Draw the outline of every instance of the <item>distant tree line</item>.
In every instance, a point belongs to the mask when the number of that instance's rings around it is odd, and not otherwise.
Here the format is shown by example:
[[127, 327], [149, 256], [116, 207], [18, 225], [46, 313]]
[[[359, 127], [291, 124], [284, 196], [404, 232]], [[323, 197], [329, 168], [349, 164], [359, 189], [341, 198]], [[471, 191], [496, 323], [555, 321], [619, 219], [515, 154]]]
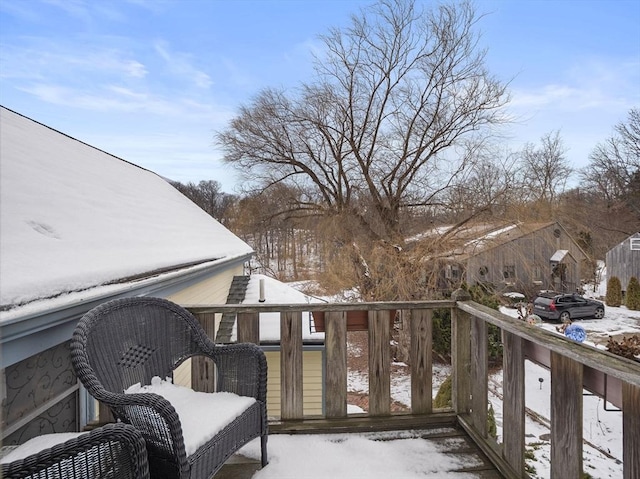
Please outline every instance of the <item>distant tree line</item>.
[[233, 214], [231, 210], [237, 201], [237, 196], [223, 192], [220, 183], [214, 180], [203, 180], [196, 184], [192, 182], [184, 183], [172, 181], [172, 185], [206, 212], [225, 226], [229, 225], [230, 218]]

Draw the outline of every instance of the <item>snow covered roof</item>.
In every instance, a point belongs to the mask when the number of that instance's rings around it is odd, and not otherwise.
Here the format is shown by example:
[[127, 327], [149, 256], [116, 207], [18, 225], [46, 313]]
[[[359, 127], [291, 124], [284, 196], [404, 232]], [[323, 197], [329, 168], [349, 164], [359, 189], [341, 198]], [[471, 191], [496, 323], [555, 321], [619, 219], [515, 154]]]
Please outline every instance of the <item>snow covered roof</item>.
[[455, 249], [448, 252], [442, 256], [461, 261], [469, 258], [479, 253], [504, 244], [548, 227], [557, 222], [549, 222], [545, 223], [523, 223], [500, 225], [485, 225], [484, 231], [481, 231], [478, 226], [473, 226], [469, 228], [465, 228], [451, 237], [450, 242], [456, 245]]
[[552, 256], [550, 259], [551, 262], [562, 262], [569, 252], [568, 250], [557, 250]]
[[157, 174], [111, 155], [5, 108], [0, 106], [0, 308], [4, 310], [40, 299], [112, 283], [126, 281], [207, 262], [224, 262], [247, 257], [253, 252], [250, 247], [184, 196]]
[[[321, 303], [325, 301], [303, 293], [288, 285], [268, 276], [256, 274], [250, 277], [243, 304], [299, 304]], [[280, 312], [260, 313], [260, 342], [280, 342]], [[311, 316], [310, 312], [303, 312], [302, 317], [303, 342], [315, 342], [322, 343], [324, 339], [324, 333], [311, 332]], [[260, 283], [262, 279], [264, 286], [264, 301], [260, 303]], [[232, 340], [236, 340], [236, 327], [234, 326]]]

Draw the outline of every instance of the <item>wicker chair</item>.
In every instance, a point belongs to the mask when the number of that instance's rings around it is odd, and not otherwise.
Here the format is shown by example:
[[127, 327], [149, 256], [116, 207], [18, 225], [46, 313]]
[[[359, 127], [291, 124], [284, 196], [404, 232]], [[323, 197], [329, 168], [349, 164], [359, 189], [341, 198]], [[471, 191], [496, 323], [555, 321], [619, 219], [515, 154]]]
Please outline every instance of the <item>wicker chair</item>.
[[[101, 402], [109, 406], [115, 417], [134, 426], [141, 431], [146, 442], [151, 478], [211, 478], [234, 452], [254, 438], [261, 437], [262, 467], [267, 464], [267, 447], [268, 428], [266, 412], [266, 358], [261, 349], [253, 344], [218, 345], [210, 340], [197, 320], [185, 309], [169, 301], [158, 298], [139, 297], [113, 300], [96, 307], [83, 316], [74, 332], [71, 345], [73, 363], [77, 376], [91, 395]], [[126, 389], [137, 383], [148, 385], [155, 376], [173, 378], [173, 370], [185, 360], [196, 355], [202, 355], [212, 359], [216, 366], [216, 390], [254, 398], [255, 402], [208, 441], [187, 456], [181, 423], [173, 406], [161, 396], [152, 393], [122, 394]]]
[[0, 477], [7, 479], [144, 479], [149, 478], [148, 460], [144, 441], [139, 431], [129, 425], [120, 423], [109, 424], [21, 459], [6, 463], [0, 464]]

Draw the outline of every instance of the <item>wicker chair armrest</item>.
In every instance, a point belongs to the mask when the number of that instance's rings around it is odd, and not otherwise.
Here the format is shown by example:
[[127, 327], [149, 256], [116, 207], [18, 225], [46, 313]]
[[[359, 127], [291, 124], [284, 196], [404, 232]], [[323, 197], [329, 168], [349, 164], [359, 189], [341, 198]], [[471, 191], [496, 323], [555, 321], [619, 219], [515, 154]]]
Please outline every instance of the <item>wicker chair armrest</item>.
[[229, 392], [244, 396], [253, 397], [262, 402], [266, 402], [267, 364], [265, 353], [257, 345], [250, 343], [242, 343], [227, 345], [216, 345], [214, 350], [208, 355], [216, 362], [218, 374], [217, 390]]
[[183, 434], [179, 416], [170, 402], [158, 394], [150, 393], [117, 394], [103, 390], [101, 395], [96, 395], [96, 399], [103, 402], [110, 407], [116, 418], [132, 425], [141, 432], [149, 447], [165, 453], [175, 455], [178, 459], [180, 467], [185, 467], [187, 463]]
[[169, 422], [179, 419], [178, 416], [171, 403], [161, 396], [154, 393], [134, 393], [130, 394], [120, 393], [113, 393], [102, 389], [99, 393], [94, 395], [96, 399], [112, 408], [116, 408], [130, 406], [143, 406], [148, 407], [156, 411]]
[[140, 433], [133, 426], [119, 423], [106, 425], [74, 438], [18, 460], [0, 465], [0, 477], [7, 479], [30, 477], [47, 478], [60, 477], [60, 469], [64, 470], [67, 477], [86, 477], [87, 472], [93, 477], [119, 477], [125, 479], [149, 479], [149, 468], [145, 443]]

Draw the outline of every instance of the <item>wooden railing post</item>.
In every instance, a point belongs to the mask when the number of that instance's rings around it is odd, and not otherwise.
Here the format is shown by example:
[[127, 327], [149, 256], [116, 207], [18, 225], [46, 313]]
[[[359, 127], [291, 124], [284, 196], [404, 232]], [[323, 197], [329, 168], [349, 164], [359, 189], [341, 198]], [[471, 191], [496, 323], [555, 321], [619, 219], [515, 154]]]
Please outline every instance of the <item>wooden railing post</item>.
[[302, 312], [282, 312], [280, 321], [281, 329], [281, 352], [280, 356], [281, 366], [281, 416], [283, 420], [303, 418], [303, 355], [302, 332]]
[[390, 312], [386, 310], [380, 311], [369, 311], [369, 343], [369, 414], [374, 416], [389, 415], [391, 411], [390, 378], [390, 365], [391, 361], [390, 340], [390, 327], [389, 316]]
[[524, 356], [524, 343], [521, 337], [503, 330], [503, 425], [503, 455], [507, 462], [519, 476], [523, 476], [525, 472], [525, 379]]
[[471, 395], [472, 421], [478, 433], [483, 437], [487, 438], [488, 400], [488, 330], [487, 323], [479, 318], [474, 317], [472, 320], [471, 331]]
[[622, 383], [623, 407], [623, 451], [624, 479], [635, 479], [640, 477], [640, 387], [632, 385], [628, 383]]
[[412, 413], [417, 414], [428, 414], [432, 412], [432, 333], [433, 327], [432, 314], [432, 310], [412, 310], [410, 320], [410, 354], [411, 376], [411, 405]]
[[[453, 378], [452, 385], [452, 404], [454, 409], [457, 414], [464, 414], [469, 412], [471, 408], [471, 375], [470, 371], [471, 365], [470, 345], [471, 337], [471, 315], [455, 307], [451, 311], [451, 327], [452, 335], [451, 339], [452, 369]], [[453, 301], [467, 301], [471, 299], [469, 293], [461, 289], [457, 289], [452, 295]]]
[[259, 345], [260, 341], [259, 313], [237, 313], [237, 339], [238, 343], [253, 343]]
[[347, 320], [345, 312], [329, 312], [326, 316], [325, 346], [326, 350], [326, 415], [328, 418], [347, 417]]
[[582, 471], [583, 421], [583, 369], [582, 364], [568, 357], [552, 351], [551, 358], [551, 476], [555, 478], [576, 478], [581, 477]]
[[[215, 365], [212, 360], [202, 357], [195, 357], [191, 359], [191, 386], [195, 391], [208, 392], [215, 392]], [[215, 313], [198, 313], [195, 315], [203, 327], [208, 337], [212, 339], [215, 338]]]

